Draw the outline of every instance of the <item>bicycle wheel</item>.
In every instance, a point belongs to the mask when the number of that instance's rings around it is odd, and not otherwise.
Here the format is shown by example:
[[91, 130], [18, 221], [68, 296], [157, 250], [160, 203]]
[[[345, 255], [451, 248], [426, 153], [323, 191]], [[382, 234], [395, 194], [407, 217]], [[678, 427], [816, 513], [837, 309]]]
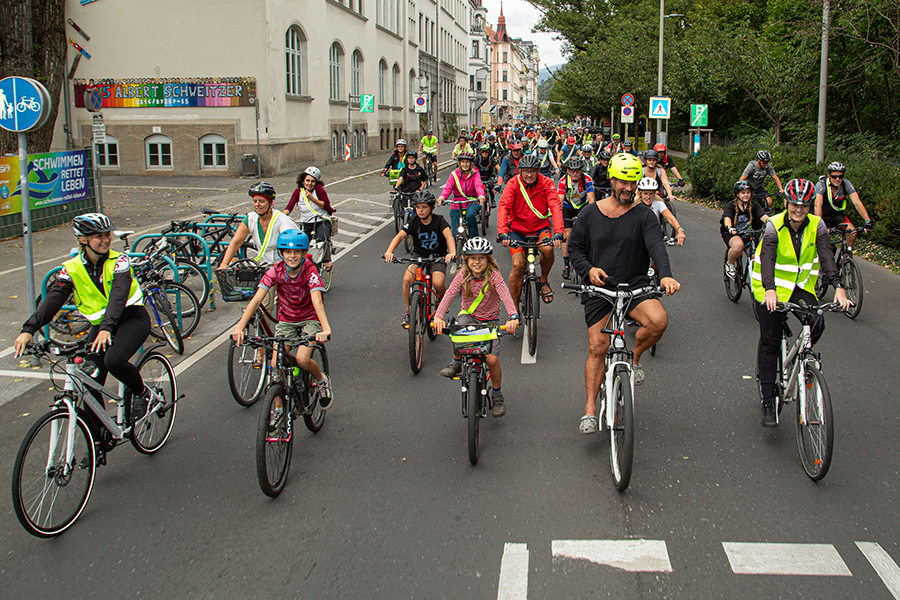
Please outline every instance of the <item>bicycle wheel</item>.
[[466, 391], [463, 391], [464, 401], [467, 407], [468, 451], [469, 460], [472, 465], [477, 465], [479, 449], [479, 423], [481, 412], [481, 404], [482, 400], [480, 392], [480, 385], [477, 370], [473, 368], [468, 374], [467, 385]]
[[[205, 271], [192, 261], [185, 259], [177, 259], [176, 264], [178, 271], [178, 278], [177, 282], [188, 288], [196, 297], [201, 308], [205, 305], [208, 300], [210, 291], [210, 284], [209, 279]], [[167, 269], [163, 272], [166, 279], [172, 279], [171, 269]]]
[[159, 450], [167, 440], [171, 432], [176, 413], [177, 385], [173, 367], [164, 356], [156, 352], [150, 352], [142, 357], [137, 365], [145, 386], [151, 389], [158, 396], [148, 404], [148, 416], [134, 427], [130, 435], [131, 443], [137, 451], [143, 454], [152, 454]]
[[433, 318], [435, 308], [433, 304], [431, 296], [426, 293], [427, 298], [425, 312], [427, 324], [426, 328], [426, 332], [430, 340], [434, 340], [437, 336], [437, 332], [432, 325], [431, 322]]
[[[307, 402], [313, 402], [311, 414], [304, 414], [304, 423], [308, 430], [314, 433], [318, 432], [324, 423], [326, 411], [322, 410], [321, 406], [318, 401], [318, 395], [311, 392], [307, 398]], [[324, 374], [330, 378], [327, 352], [323, 346], [314, 346], [311, 359], [316, 362]], [[311, 390], [312, 382], [306, 389]]]
[[187, 286], [173, 281], [166, 281], [163, 288], [167, 297], [174, 316], [183, 338], [190, 336], [197, 329], [202, 313], [198, 299]]
[[424, 344], [424, 331], [427, 326], [424, 313], [424, 302], [421, 291], [414, 290], [410, 293], [409, 300], [409, 321], [408, 325], [409, 347], [409, 362], [411, 370], [415, 374], [419, 373], [422, 365]]
[[[266, 384], [268, 369], [267, 370], [268, 354], [263, 348], [254, 348], [248, 345], [237, 346], [232, 339], [229, 346], [229, 354], [227, 370], [228, 380], [232, 395], [237, 402], [242, 406], [248, 407], [255, 403], [262, 394]], [[261, 315], [258, 311], [251, 319], [245, 331], [246, 337], [257, 337], [264, 333], [261, 323]]]
[[728, 276], [726, 269], [727, 264], [728, 250], [726, 250], [723, 265], [723, 276], [727, 297], [733, 302], [738, 302], [742, 294], [743, 290], [742, 274], [743, 272], [743, 254], [739, 256], [734, 265], [736, 276], [732, 278]]
[[[664, 226], [664, 232], [665, 236], [674, 243], [677, 237], [677, 232], [674, 227], [670, 224], [664, 219], [662, 219]], [[671, 212], [673, 216], [677, 219], [677, 215], [676, 210], [674, 204], [671, 200], [667, 199], [665, 203]]]
[[632, 472], [634, 436], [633, 405], [632, 393], [628, 371], [623, 367], [619, 367], [614, 376], [611, 397], [614, 403], [615, 413], [614, 424], [610, 432], [611, 436], [610, 456], [612, 477], [617, 490], [624, 491], [629, 485]]
[[392, 202], [393, 206], [393, 210], [395, 229], [395, 234], [399, 232], [403, 224], [403, 212], [401, 209], [401, 204], [400, 200], [399, 195], [395, 195]]
[[482, 208], [479, 215], [481, 236], [487, 238], [490, 218], [490, 213], [489, 202], [488, 200]]
[[536, 279], [530, 283], [526, 283], [526, 288], [525, 309], [528, 340], [528, 353], [533, 356], [536, 352], [537, 340], [538, 307], [539, 289], [539, 284]]
[[[258, 483], [263, 493], [270, 497], [276, 497], [284, 489], [290, 464], [292, 449], [292, 437], [289, 399], [280, 383], [270, 387], [264, 397], [258, 425], [256, 447], [256, 462]], [[276, 399], [280, 405], [280, 415], [276, 407]]]
[[833, 440], [832, 406], [829, 392], [824, 377], [814, 364], [806, 363], [802, 373], [802, 380], [797, 383], [806, 387], [806, 400], [805, 415], [798, 397], [797, 406], [797, 440], [801, 463], [808, 476], [814, 480], [821, 480], [828, 472], [832, 456]]
[[150, 315], [151, 327], [150, 334], [156, 339], [165, 340], [174, 351], [180, 355], [185, 351], [181, 332], [177, 325], [176, 317], [173, 313], [167, 297], [158, 289], [152, 289], [147, 300]]
[[16, 516], [26, 531], [37, 537], [47, 538], [58, 535], [72, 525], [82, 512], [90, 496], [95, 474], [94, 444], [90, 430], [79, 415], [72, 431], [74, 438], [74, 451], [70, 462], [66, 461], [66, 434], [70, 425], [69, 412], [64, 409], [51, 411], [42, 417], [32, 426], [21, 445], [15, 461], [12, 480], [12, 497]]
[[[331, 268], [326, 268], [323, 260], [323, 264], [318, 265], [318, 270], [321, 282], [324, 288], [324, 292], [329, 292], [332, 281], [333, 261]], [[330, 242], [327, 243], [330, 245]]]
[[853, 304], [845, 313], [849, 318], [854, 319], [858, 316], [861, 310], [864, 298], [864, 293], [863, 282], [860, 269], [855, 261], [851, 258], [846, 258], [842, 263], [840, 271], [843, 284], [848, 298]]

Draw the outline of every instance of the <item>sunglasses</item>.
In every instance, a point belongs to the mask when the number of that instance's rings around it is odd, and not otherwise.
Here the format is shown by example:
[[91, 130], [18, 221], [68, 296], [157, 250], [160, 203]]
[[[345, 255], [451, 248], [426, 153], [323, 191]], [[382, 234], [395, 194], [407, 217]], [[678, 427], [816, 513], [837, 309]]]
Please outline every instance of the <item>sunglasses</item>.
[[834, 179], [843, 179], [845, 175], [841, 174], [833, 174], [829, 176]]

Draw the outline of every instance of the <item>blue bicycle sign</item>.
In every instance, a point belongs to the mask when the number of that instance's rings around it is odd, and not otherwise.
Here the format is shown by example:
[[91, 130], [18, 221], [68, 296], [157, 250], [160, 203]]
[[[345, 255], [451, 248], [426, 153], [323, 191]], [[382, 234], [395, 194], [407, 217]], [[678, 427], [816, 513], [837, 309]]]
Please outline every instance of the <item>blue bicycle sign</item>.
[[7, 77], [0, 81], [0, 127], [13, 132], [23, 132], [39, 127], [45, 123], [49, 117], [51, 104], [49, 94], [45, 87], [40, 83], [32, 79], [20, 77]]

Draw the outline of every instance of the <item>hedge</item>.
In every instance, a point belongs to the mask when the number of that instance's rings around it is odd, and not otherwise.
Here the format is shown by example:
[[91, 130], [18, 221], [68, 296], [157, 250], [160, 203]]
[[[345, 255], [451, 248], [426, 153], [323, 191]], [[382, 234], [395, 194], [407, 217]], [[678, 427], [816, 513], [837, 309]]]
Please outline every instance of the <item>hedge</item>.
[[[826, 172], [828, 162], [839, 161], [846, 165], [848, 178], [858, 190], [860, 197], [875, 225], [868, 239], [900, 250], [900, 167], [889, 162], [878, 161], [863, 155], [837, 151], [826, 151], [826, 162], [817, 166], [815, 162], [815, 147], [784, 145], [765, 147], [758, 142], [744, 142], [726, 147], [707, 147], [688, 159], [687, 171], [692, 187], [692, 195], [697, 198], [712, 199], [722, 206], [734, 197], [733, 187], [749, 161], [754, 160], [759, 149], [768, 149], [772, 155], [772, 165], [784, 185], [792, 178], [805, 178], [815, 182]], [[849, 201], [846, 214], [855, 224], [861, 225], [863, 221]], [[776, 211], [784, 208], [783, 200], [773, 195]], [[778, 188], [770, 177], [766, 183], [767, 189], [774, 193]]]

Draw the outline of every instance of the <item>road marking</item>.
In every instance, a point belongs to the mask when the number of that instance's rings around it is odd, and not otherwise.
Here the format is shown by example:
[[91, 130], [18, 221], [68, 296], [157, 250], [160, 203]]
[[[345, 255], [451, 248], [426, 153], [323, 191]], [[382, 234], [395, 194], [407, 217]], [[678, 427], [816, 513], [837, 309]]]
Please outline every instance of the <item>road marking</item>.
[[341, 220], [340, 223], [341, 226], [349, 225], [355, 228], [366, 229], [370, 228], [373, 225], [370, 223], [364, 223], [356, 221], [350, 220]]
[[206, 191], [216, 191], [225, 192], [232, 191], [234, 187], [227, 188], [205, 187], [176, 187], [154, 186], [136, 186], [114, 185], [103, 185], [103, 188], [110, 189], [135, 189], [158, 190], [183, 190]]
[[528, 326], [522, 327], [522, 346], [520, 364], [536, 364], [537, 356], [537, 348], [535, 348], [535, 352], [532, 356], [528, 350], [528, 336], [527, 334]]
[[15, 352], [15, 348], [14, 347], [10, 347], [0, 352], [0, 359], [4, 358], [14, 353]]
[[195, 353], [185, 360], [179, 363], [175, 368], [175, 372], [176, 376], [184, 372], [218, 347], [224, 341], [230, 338], [233, 328], [229, 327], [210, 342], [203, 346]]
[[895, 600], [900, 600], [900, 567], [894, 562], [890, 556], [878, 543], [868, 542], [856, 542], [857, 546], [866, 557], [893, 596]]
[[852, 576], [852, 574], [832, 544], [749, 543], [722, 542], [722, 544], [734, 573], [739, 574], [846, 576]]
[[37, 371], [28, 371], [0, 370], [0, 376], [17, 378], [38, 379], [49, 379], [50, 377], [49, 373]]
[[529, 560], [527, 545], [523, 543], [505, 543], [501, 564], [497, 599], [502, 600], [526, 600], [527, 596]]
[[[333, 204], [333, 209], [347, 202], [351, 201], [362, 202], [382, 207], [389, 208], [391, 204], [381, 202], [364, 199], [352, 197], [341, 201], [334, 205]], [[353, 214], [351, 213], [344, 213], [347, 214]]]
[[605, 565], [631, 572], [673, 572], [665, 541], [636, 539], [634, 540], [552, 540], [552, 553], [553, 557], [587, 560], [598, 564]]

